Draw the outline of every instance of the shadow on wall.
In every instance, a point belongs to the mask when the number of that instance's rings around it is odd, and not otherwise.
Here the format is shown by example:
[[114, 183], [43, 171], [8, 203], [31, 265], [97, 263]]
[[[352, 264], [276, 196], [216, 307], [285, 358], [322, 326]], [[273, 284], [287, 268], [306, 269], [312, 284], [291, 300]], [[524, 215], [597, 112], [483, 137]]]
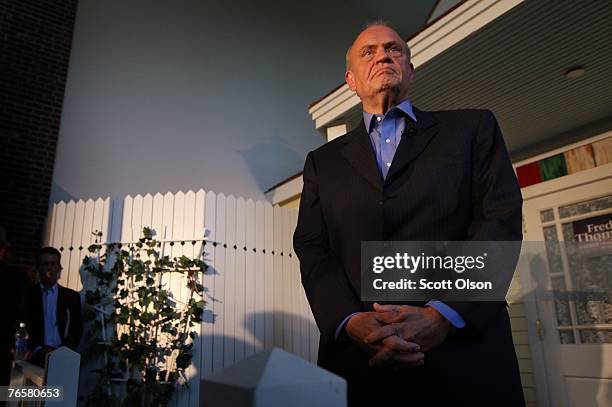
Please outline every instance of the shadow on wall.
[[[554, 273], [556, 269], [554, 263], [549, 263], [550, 259], [560, 255], [561, 251], [575, 253], [576, 249], [561, 248], [560, 242], [523, 242], [531, 244], [526, 254], [522, 253], [526, 260], [519, 265], [520, 281], [528, 287], [512, 298], [512, 304], [532, 302], [538, 319], [542, 325], [539, 332], [533, 327], [536, 341], [530, 340], [531, 351], [538, 349], [538, 353], [532, 353], [534, 366], [545, 378], [547, 385], [543, 387], [535, 387], [536, 393], [548, 391], [548, 394], [540, 394], [539, 398], [552, 403], [555, 397], [550, 400], [552, 392], [558, 390], [558, 384], [564, 382], [565, 396], [556, 396], [571, 401], [571, 397], [568, 393], [568, 371], [559, 368], [568, 357], [579, 355], [587, 360], [590, 372], [596, 372], [594, 378], [584, 382], [580, 400], [583, 405], [608, 405], [611, 395], [605, 379], [597, 383], [597, 377], [605, 377], [605, 365], [606, 357], [602, 347], [592, 346], [585, 344], [576, 345], [573, 329], [557, 329], [558, 325], [572, 326], [570, 311], [571, 303], [577, 308], [581, 302], [586, 309], [602, 301], [579, 300], [587, 293], [594, 294], [587, 289], [581, 292], [579, 288], [573, 290], [558, 286], [559, 281], [553, 283], [550, 273]], [[581, 275], [581, 270], [577, 268], [572, 270], [572, 281], [592, 281], [588, 275]], [[572, 348], [563, 348], [570, 344]], [[569, 300], [576, 295], [574, 300]]]
[[[299, 315], [282, 311], [275, 311], [271, 310], [269, 311], [257, 312], [246, 315], [245, 319], [243, 322], [246, 331], [256, 339], [255, 347], [267, 349], [274, 347], [284, 348], [284, 337], [287, 332], [295, 339], [296, 335], [300, 337], [305, 336], [305, 340], [315, 334], [318, 339], [319, 332], [318, 328], [314, 322]], [[265, 335], [266, 321], [272, 321], [271, 326], [271, 330], [274, 334], [274, 324], [280, 322], [283, 334], [281, 337], [269, 337]], [[262, 322], [258, 321], [263, 321], [264, 331], [264, 336], [258, 328]], [[310, 360], [316, 360], [316, 355], [311, 355]], [[302, 355], [298, 355], [308, 360], [308, 355]], [[284, 349], [293, 353], [292, 349]], [[289, 326], [286, 326], [288, 321], [290, 321]]]
[[53, 180], [51, 188], [52, 194], [49, 204], [49, 208], [51, 208], [53, 204], [61, 201], [68, 202], [72, 200], [77, 202], [78, 198], [71, 194], [61, 186], [54, 181]]
[[300, 171], [303, 163], [303, 157], [282, 138], [277, 136], [272, 136], [259, 143], [254, 144], [250, 149], [238, 151], [242, 156], [250, 172], [261, 190], [265, 191], [282, 180], [278, 178], [279, 174], [292, 175]]

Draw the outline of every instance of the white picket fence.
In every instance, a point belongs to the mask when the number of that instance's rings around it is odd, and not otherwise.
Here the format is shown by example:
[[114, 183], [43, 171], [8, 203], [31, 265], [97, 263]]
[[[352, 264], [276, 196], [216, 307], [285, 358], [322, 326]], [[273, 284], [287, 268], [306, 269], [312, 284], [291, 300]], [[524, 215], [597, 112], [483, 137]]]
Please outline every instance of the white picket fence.
[[[87, 247], [95, 241], [92, 231], [102, 231], [102, 242], [132, 242], [138, 239], [144, 226], [152, 227], [157, 233], [156, 238], [165, 241], [164, 252], [172, 257], [195, 256], [201, 251], [204, 230], [208, 230], [205, 261], [211, 266], [203, 281], [207, 290], [205, 311], [199, 337], [194, 346], [194, 359], [188, 373], [189, 389], [182, 387], [175, 396], [175, 406], [199, 406], [199, 379], [265, 349], [280, 347], [314, 363], [316, 359], [319, 336], [311, 311], [300, 283], [298, 262], [292, 247], [292, 236], [297, 220], [297, 211], [241, 198], [201, 190], [184, 192], [128, 197], [121, 202], [113, 201], [109, 198], [74, 202], [61, 202], [54, 204], [48, 218], [45, 243], [61, 250], [63, 268], [60, 284], [83, 293], [94, 282], [79, 272], [83, 258], [88, 254]], [[175, 298], [181, 299], [186, 290], [179, 276], [169, 283]]]

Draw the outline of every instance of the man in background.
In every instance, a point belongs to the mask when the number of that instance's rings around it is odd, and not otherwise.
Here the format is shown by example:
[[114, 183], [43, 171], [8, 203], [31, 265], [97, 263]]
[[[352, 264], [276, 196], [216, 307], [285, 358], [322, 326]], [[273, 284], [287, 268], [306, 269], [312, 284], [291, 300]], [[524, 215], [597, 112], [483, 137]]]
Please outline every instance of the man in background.
[[53, 247], [45, 247], [39, 250], [36, 260], [36, 267], [39, 279], [39, 283], [30, 287], [26, 296], [25, 313], [26, 325], [29, 332], [29, 348], [32, 352], [32, 361], [42, 366], [47, 353], [61, 346], [66, 346], [76, 351], [82, 334], [82, 320], [80, 296], [78, 292], [62, 286], [57, 283], [61, 274], [61, 253]]

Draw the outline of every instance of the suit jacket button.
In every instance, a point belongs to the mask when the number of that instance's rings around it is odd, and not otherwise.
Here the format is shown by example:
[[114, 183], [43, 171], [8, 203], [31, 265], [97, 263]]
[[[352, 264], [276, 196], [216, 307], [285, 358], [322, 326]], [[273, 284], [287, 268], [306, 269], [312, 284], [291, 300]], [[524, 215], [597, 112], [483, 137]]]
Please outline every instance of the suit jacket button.
[[381, 199], [379, 202], [380, 205], [383, 205], [383, 201]]

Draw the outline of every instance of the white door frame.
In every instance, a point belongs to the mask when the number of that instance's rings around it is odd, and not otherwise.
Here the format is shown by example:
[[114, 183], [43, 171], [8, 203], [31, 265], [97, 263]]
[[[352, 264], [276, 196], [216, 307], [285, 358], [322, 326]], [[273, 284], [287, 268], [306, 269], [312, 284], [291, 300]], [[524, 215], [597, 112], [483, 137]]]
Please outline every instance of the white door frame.
[[[539, 319], [536, 297], [530, 279], [520, 280], [523, 288], [524, 304], [528, 328], [528, 334], [532, 357], [537, 398], [539, 407], [551, 406], [549, 393], [550, 389], [546, 367], [544, 352], [544, 342], [540, 339], [536, 323]], [[527, 187], [522, 189], [524, 212], [535, 199], [553, 193], [586, 185], [609, 178], [612, 183], [612, 163], [600, 166]], [[533, 225], [524, 224], [524, 233], [531, 227], [538, 227], [541, 225]], [[578, 197], [575, 201], [579, 202], [582, 198]]]

